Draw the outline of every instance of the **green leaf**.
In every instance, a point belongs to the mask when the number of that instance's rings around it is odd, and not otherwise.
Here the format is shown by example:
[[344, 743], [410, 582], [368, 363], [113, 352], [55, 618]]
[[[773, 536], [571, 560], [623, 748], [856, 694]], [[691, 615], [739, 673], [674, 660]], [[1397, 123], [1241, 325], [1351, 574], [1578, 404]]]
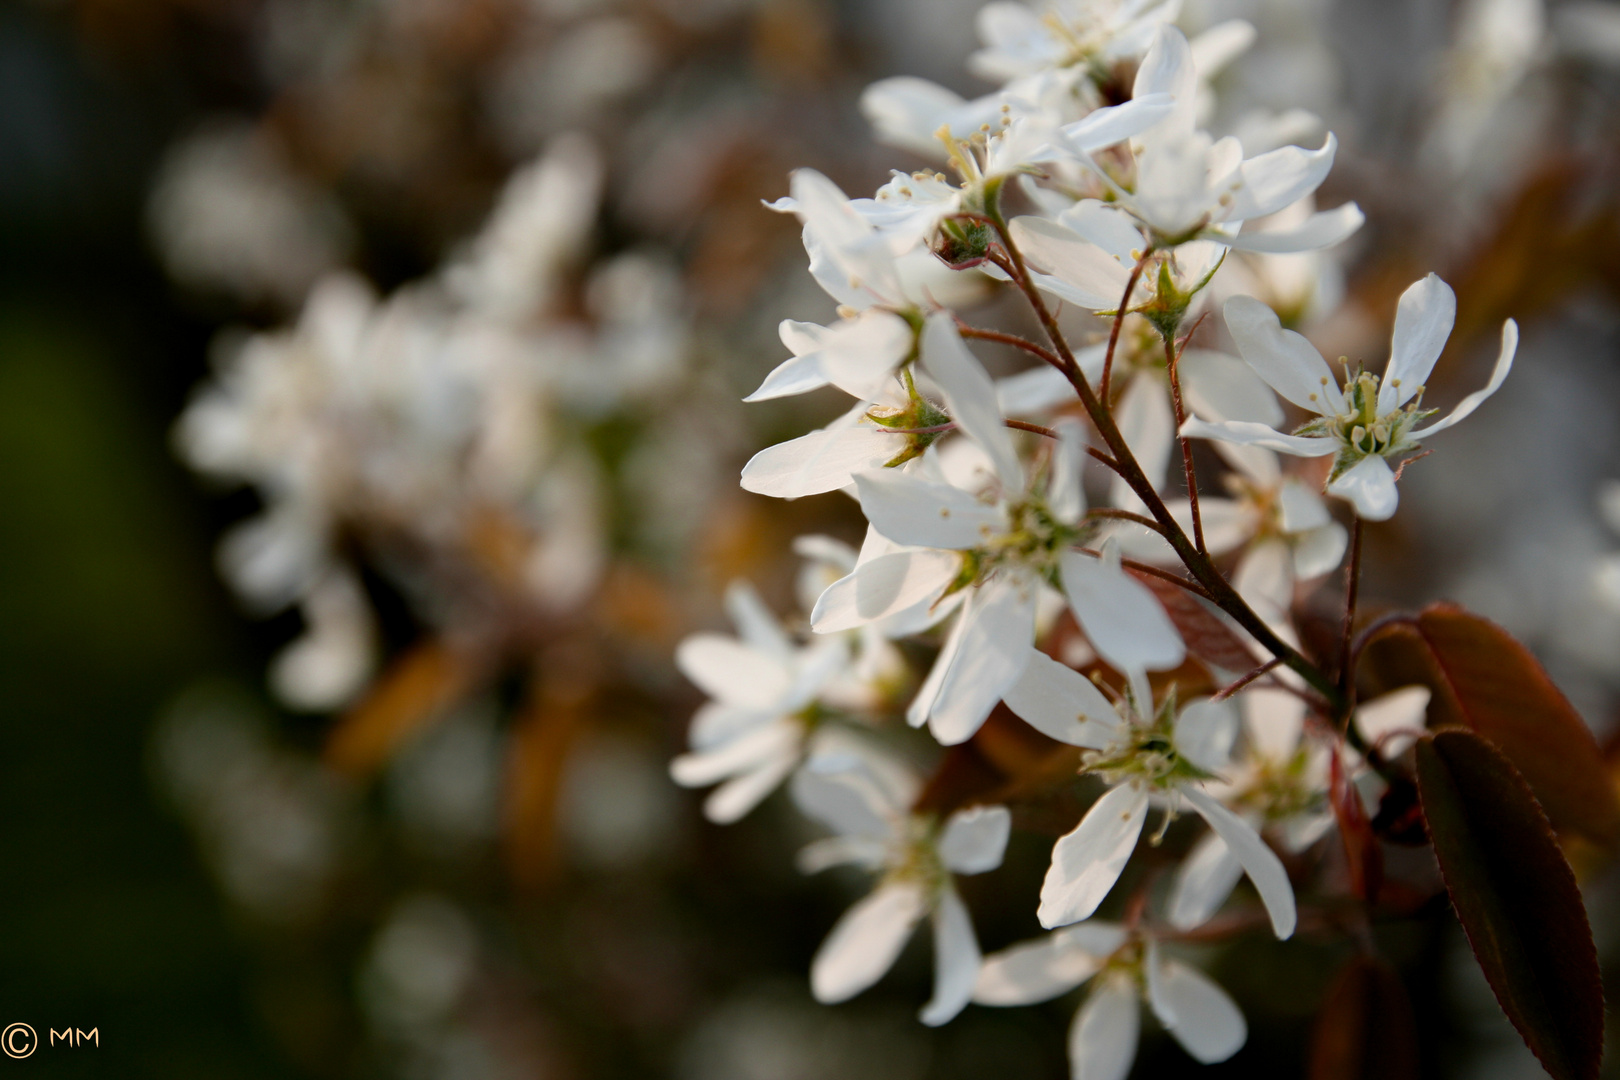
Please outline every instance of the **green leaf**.
[[1397, 972], [1386, 963], [1371, 957], [1356, 955], [1343, 967], [1327, 993], [1312, 1037], [1308, 1073], [1309, 1080], [1417, 1080], [1420, 1074], [1417, 1032], [1411, 1004]]
[[1426, 607], [1408, 628], [1424, 642], [1433, 661], [1435, 698], [1430, 707], [1431, 727], [1460, 724], [1478, 733], [1502, 751], [1522, 774], [1556, 828], [1574, 830], [1610, 848], [1620, 844], [1620, 792], [1587, 725], [1530, 652], [1498, 625], [1450, 603]]
[[1448, 893], [1475, 955], [1504, 1012], [1555, 1080], [1592, 1080], [1598, 1075], [1603, 1043], [1603, 996], [1597, 957], [1580, 892], [1539, 804], [1511, 762], [1478, 735], [1460, 729], [1439, 732], [1416, 746], [1418, 786], [1425, 819]]

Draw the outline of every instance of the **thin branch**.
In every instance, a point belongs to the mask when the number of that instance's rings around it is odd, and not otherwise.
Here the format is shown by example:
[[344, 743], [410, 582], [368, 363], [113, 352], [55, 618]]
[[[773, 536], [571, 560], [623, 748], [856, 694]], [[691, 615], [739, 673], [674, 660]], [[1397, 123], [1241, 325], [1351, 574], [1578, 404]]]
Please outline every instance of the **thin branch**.
[[1211, 701], [1218, 701], [1225, 700], [1255, 681], [1269, 673], [1281, 663], [1281, 659], [1276, 657], [1261, 665], [1212, 695]]
[[1063, 364], [1062, 368], [1106, 445], [1116, 455], [1112, 467], [1147, 506], [1153, 517], [1165, 528], [1165, 536], [1192, 575], [1206, 591], [1211, 601], [1230, 615], [1265, 648], [1292, 669], [1323, 696], [1334, 716], [1346, 711], [1346, 701], [1333, 680], [1264, 622], [1235, 590], [1207, 555], [1198, 552], [1153, 486], [1123, 438], [1108, 409], [1100, 401], [1078, 365], [1058, 324], [1025, 270], [1022, 257], [999, 210], [992, 210], [997, 231], [1006, 254], [1007, 272], [1026, 297]]
[[1156, 521], [1145, 516], [1121, 509], [1102, 507], [1088, 509], [1086, 516], [1090, 518], [1103, 518], [1129, 521], [1150, 529], [1162, 536], [1164, 532], [1163, 527]]
[[1347, 723], [1354, 696], [1354, 682], [1352, 656], [1354, 622], [1358, 600], [1363, 533], [1363, 520], [1357, 515], [1352, 527], [1349, 559], [1346, 572], [1345, 603], [1341, 639], [1339, 681], [1340, 692], [1348, 703], [1345, 716]]
[[1153, 253], [1150, 246], [1138, 259], [1129, 276], [1121, 302], [1115, 313], [1106, 350], [1099, 392], [1100, 399], [1106, 406], [1109, 402], [1112, 366], [1122, 326], [1134, 288], [1143, 270], [1148, 259]]
[[1168, 335], [1163, 338], [1166, 356], [1168, 377], [1174, 413], [1189, 499], [1194, 542], [1197, 552], [1207, 557], [1208, 553], [1205, 541], [1200, 508], [1198, 489], [1192, 454], [1190, 440], [1180, 433], [1186, 419], [1179, 376], [1179, 360], [1182, 352], [1176, 349], [1172, 338]]
[[1011, 419], [1004, 419], [1004, 425], [1012, 429], [1030, 432], [1051, 439], [1057, 439], [1057, 433], [1052, 429], [1028, 422]]
[[994, 342], [1017, 348], [1037, 357], [1055, 367], [1061, 368], [1062, 364], [1055, 354], [1020, 336], [1008, 333], [970, 326], [958, 319], [957, 324], [959, 333], [962, 337]]

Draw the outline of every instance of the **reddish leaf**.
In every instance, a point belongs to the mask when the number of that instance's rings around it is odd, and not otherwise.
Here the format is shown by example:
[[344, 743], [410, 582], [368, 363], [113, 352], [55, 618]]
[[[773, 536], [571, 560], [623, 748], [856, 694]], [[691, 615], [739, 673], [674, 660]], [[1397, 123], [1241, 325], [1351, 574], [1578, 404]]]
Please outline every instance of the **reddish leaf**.
[[1603, 1043], [1603, 995], [1596, 953], [1577, 882], [1532, 791], [1506, 758], [1477, 734], [1452, 729], [1424, 739], [1416, 747], [1418, 784], [1425, 820], [1452, 904], [1498, 1001], [1531, 1050], [1556, 1080], [1592, 1080], [1598, 1075]]
[[1434, 661], [1436, 698], [1431, 707], [1431, 726], [1457, 722], [1480, 734], [1506, 754], [1530, 786], [1556, 827], [1575, 830], [1604, 845], [1620, 844], [1620, 796], [1589, 728], [1530, 653], [1498, 625], [1451, 604], [1434, 604], [1423, 611], [1411, 628], [1426, 645]]
[[1246, 674], [1261, 662], [1237, 634], [1210, 608], [1194, 594], [1161, 578], [1132, 569], [1129, 573], [1153, 592], [1182, 636], [1189, 652], [1210, 664], [1231, 672]]
[[1330, 800], [1346, 856], [1353, 893], [1368, 904], [1376, 903], [1383, 883], [1383, 851], [1368, 819], [1358, 790], [1345, 773], [1336, 749], [1330, 760]]
[[1420, 1074], [1416, 1027], [1410, 1002], [1398, 974], [1388, 964], [1368, 956], [1355, 956], [1343, 967], [1327, 993], [1313, 1034], [1308, 1071], [1309, 1080], [1417, 1080]]

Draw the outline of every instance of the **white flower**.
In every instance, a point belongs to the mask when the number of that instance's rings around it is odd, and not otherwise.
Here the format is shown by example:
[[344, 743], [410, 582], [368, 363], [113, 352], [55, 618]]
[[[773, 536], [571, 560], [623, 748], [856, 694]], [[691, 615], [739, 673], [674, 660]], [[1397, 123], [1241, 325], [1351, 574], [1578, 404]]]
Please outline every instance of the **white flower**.
[[822, 1003], [844, 1002], [872, 985], [889, 970], [916, 924], [931, 916], [935, 945], [935, 991], [919, 1017], [932, 1027], [944, 1024], [960, 1012], [972, 996], [981, 956], [968, 912], [956, 892], [952, 874], [980, 874], [999, 867], [1010, 830], [1010, 815], [1003, 806], [980, 806], [958, 811], [943, 822], [910, 811], [918, 786], [909, 771], [867, 749], [850, 748], [816, 755], [794, 777], [791, 789], [800, 809], [838, 834], [804, 848], [798, 863], [807, 873], [842, 864], [855, 864], [882, 874], [876, 888], [840, 918], [816, 954], [811, 971], [812, 993]]
[[[1305, 704], [1300, 698], [1282, 689], [1258, 686], [1239, 695], [1244, 710], [1245, 740], [1243, 755], [1220, 780], [1208, 783], [1208, 791], [1258, 829], [1270, 831], [1289, 852], [1299, 853], [1312, 845], [1334, 825], [1334, 813], [1328, 804], [1331, 750], [1320, 738], [1310, 738], [1305, 725]], [[1242, 865], [1219, 833], [1211, 832], [1195, 845], [1179, 869], [1169, 903], [1168, 921], [1184, 931], [1203, 924], [1220, 908], [1243, 873]], [[1394, 757], [1413, 743], [1420, 732], [1431, 691], [1416, 685], [1391, 692], [1359, 706], [1353, 720], [1367, 743], [1379, 745], [1386, 757]], [[1352, 773], [1364, 768], [1355, 752], [1341, 747], [1345, 765]], [[1357, 778], [1364, 790], [1377, 781], [1377, 775], [1365, 770]]]
[[947, 482], [943, 474], [920, 471], [874, 470], [854, 475], [860, 501], [874, 531], [906, 549], [871, 558], [825, 592], [812, 615], [812, 626], [821, 633], [846, 630], [943, 597], [947, 590], [968, 589], [962, 612], [907, 716], [913, 724], [929, 723], [935, 736], [948, 746], [971, 737], [1024, 668], [1032, 651], [1038, 595], [1048, 585], [1061, 589], [1101, 656], [1121, 669], [1175, 667], [1185, 655], [1181, 639], [1150, 592], [1121, 572], [1116, 552], [1099, 559], [1074, 550], [1085, 507], [1079, 480], [1084, 445], [1082, 429], [1073, 421], [1062, 422], [1045, 484], [1032, 490], [996, 407], [994, 385], [962, 342], [946, 314], [930, 316], [923, 340], [923, 365], [944, 391], [950, 415], [988, 457], [993, 479], [985, 496]]
[[1403, 292], [1397, 311], [1390, 360], [1382, 379], [1367, 372], [1348, 373], [1342, 390], [1319, 352], [1300, 334], [1282, 329], [1274, 311], [1247, 296], [1234, 298], [1224, 306], [1226, 321], [1244, 359], [1279, 395], [1317, 415], [1296, 433], [1287, 436], [1260, 422], [1187, 420], [1182, 435], [1219, 439], [1305, 457], [1336, 456], [1326, 492], [1351, 502], [1364, 520], [1386, 520], [1394, 514], [1399, 499], [1389, 459], [1416, 449], [1422, 439], [1464, 419], [1495, 392], [1509, 374], [1518, 342], [1518, 325], [1510, 318], [1503, 325], [1501, 350], [1487, 387], [1466, 396], [1448, 416], [1424, 427], [1417, 426], [1436, 411], [1421, 408], [1423, 387], [1449, 336], [1455, 316], [1455, 298], [1450, 288], [1432, 273]]
[[846, 644], [837, 638], [798, 648], [750, 587], [738, 581], [727, 590], [726, 604], [741, 638], [705, 633], [686, 637], [675, 653], [680, 671], [713, 698], [694, 715], [689, 734], [692, 750], [671, 761], [671, 776], [684, 787], [700, 787], [724, 781], [705, 801], [705, 814], [716, 823], [730, 823], [747, 814], [777, 787], [800, 761], [808, 741], [821, 719], [816, 707], [819, 694], [845, 671], [850, 660]]
[[1225, 840], [1260, 893], [1278, 938], [1291, 936], [1296, 920], [1294, 897], [1284, 868], [1251, 825], [1220, 804], [1204, 788], [1225, 767], [1237, 720], [1230, 703], [1198, 699], [1173, 716], [1172, 701], [1152, 711], [1145, 677], [1132, 672], [1130, 691], [1117, 709], [1093, 683], [1072, 669], [1037, 652], [1019, 682], [1006, 694], [1006, 703], [1017, 714], [1043, 731], [1079, 721], [1076, 743], [1092, 749], [1084, 758], [1084, 771], [1096, 773], [1111, 785], [1072, 831], [1057, 842], [1042, 890], [1038, 918], [1048, 929], [1088, 918], [1111, 890], [1134, 849], [1152, 802], [1159, 801], [1169, 815], [1187, 803]]
[[1239, 1008], [1221, 988], [1190, 966], [1165, 956], [1155, 937], [1099, 920], [1085, 921], [985, 958], [972, 998], [979, 1004], [1002, 1006], [1023, 1005], [1049, 1000], [1091, 980], [1092, 988], [1071, 1026], [1068, 1041], [1071, 1075], [1077, 1080], [1125, 1080], [1134, 1061], [1140, 1029], [1139, 1002], [1144, 999], [1165, 1029], [1199, 1062], [1209, 1064], [1227, 1060], [1245, 1044], [1248, 1029]]
[[985, 46], [969, 58], [970, 71], [988, 80], [1011, 80], [1056, 68], [1077, 67], [1089, 75], [1105, 76], [1116, 61], [1140, 56], [1148, 47], [1157, 28], [1175, 18], [1180, 5], [1174, 0], [1156, 3], [1152, 0], [1055, 0], [1036, 6], [1000, 0], [981, 8], [976, 19], [978, 35]]

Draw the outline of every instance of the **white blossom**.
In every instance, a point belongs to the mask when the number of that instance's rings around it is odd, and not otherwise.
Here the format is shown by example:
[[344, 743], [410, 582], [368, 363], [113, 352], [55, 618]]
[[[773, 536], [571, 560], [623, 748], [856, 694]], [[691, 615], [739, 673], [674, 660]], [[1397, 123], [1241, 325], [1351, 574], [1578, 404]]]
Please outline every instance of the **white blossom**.
[[1280, 396], [1317, 415], [1294, 434], [1283, 434], [1262, 423], [1191, 418], [1182, 426], [1183, 435], [1219, 439], [1299, 456], [1335, 458], [1325, 491], [1353, 503], [1360, 518], [1382, 521], [1394, 515], [1399, 499], [1389, 459], [1416, 450], [1424, 437], [1443, 430], [1466, 418], [1499, 388], [1510, 371], [1518, 341], [1518, 325], [1510, 318], [1503, 325], [1501, 350], [1486, 388], [1467, 395], [1449, 415], [1424, 427], [1418, 426], [1437, 411], [1421, 408], [1424, 385], [1449, 336], [1455, 316], [1455, 294], [1432, 273], [1404, 291], [1397, 309], [1390, 360], [1382, 378], [1363, 371], [1347, 372], [1342, 388], [1319, 353], [1302, 335], [1282, 328], [1274, 311], [1252, 298], [1236, 297], [1225, 304], [1225, 319], [1244, 359]]

